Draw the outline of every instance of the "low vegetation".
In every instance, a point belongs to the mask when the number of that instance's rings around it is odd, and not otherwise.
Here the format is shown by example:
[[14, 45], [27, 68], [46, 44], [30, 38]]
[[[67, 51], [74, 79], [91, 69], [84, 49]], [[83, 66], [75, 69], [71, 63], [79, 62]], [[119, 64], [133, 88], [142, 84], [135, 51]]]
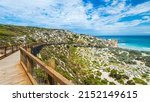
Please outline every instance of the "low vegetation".
[[[46, 63], [47, 63], [49, 59], [56, 59], [56, 68], [55, 70], [62, 74], [65, 77], [70, 80], [75, 84], [85, 84], [89, 85], [93, 84], [104, 85], [119, 85], [117, 84], [126, 85], [132, 85], [141, 84], [143, 85], [150, 84], [150, 52], [123, 49], [121, 48], [114, 48], [114, 44], [113, 41], [109, 41], [104, 39], [100, 39], [95, 37], [82, 34], [77, 34], [66, 30], [54, 29], [41, 28], [33, 27], [18, 26], [8, 25], [4, 25], [0, 24], [0, 46], [7, 45], [20, 44], [31, 44], [35, 42], [41, 43], [39, 42], [54, 43], [56, 44], [61, 43], [66, 43], [61, 45], [52, 45], [46, 46], [41, 49], [39, 54], [40, 56], [39, 58]], [[45, 73], [41, 69], [35, 68], [34, 72], [37, 78], [41, 79], [45, 82], [47, 82], [47, 77]]]

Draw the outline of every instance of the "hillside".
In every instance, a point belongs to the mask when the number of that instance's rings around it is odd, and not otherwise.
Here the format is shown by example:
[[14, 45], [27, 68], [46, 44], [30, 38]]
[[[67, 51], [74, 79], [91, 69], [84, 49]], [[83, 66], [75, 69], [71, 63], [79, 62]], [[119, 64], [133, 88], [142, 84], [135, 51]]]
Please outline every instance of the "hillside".
[[[150, 84], [150, 52], [143, 52], [137, 51], [118, 48], [116, 47], [118, 43], [114, 40], [110, 40], [100, 39], [95, 37], [82, 34], [78, 34], [71, 32], [67, 30], [55, 29], [40, 28], [34, 27], [16, 26], [8, 25], [0, 25], [0, 45], [23, 44], [30, 44], [34, 42], [38, 42], [61, 43], [66, 43], [68, 44], [54, 46], [56, 45], [47, 46], [43, 47], [43, 48], [38, 55], [39, 58], [43, 61], [48, 64], [49, 59], [54, 59], [56, 62], [56, 70], [70, 80], [75, 84], [89, 84], [110, 85], [117, 84], [117, 85], [121, 84], [125, 85], [126, 84], [130, 85], [141, 84], [145, 85]], [[73, 44], [77, 44], [76, 46]]]
[[76, 47], [69, 45], [63, 46], [59, 45], [61, 46], [49, 46], [42, 49], [39, 58], [40, 58], [47, 63], [49, 59], [55, 59], [57, 64], [57, 66], [56, 70], [60, 72], [62, 74], [67, 78], [73, 81], [74, 83], [79, 84], [94, 84], [92, 85], [98, 84], [102, 85], [113, 84], [126, 84], [130, 85], [139, 84], [149, 84], [150, 79], [149, 74], [150, 76], [150, 53], [141, 52], [135, 51], [116, 48], [103, 48], [83, 47]]
[[58, 43], [72, 43], [89, 44], [98, 45], [103, 47], [108, 46], [113, 46], [115, 45], [114, 43], [116, 42], [112, 41], [107, 41], [102, 39], [98, 39], [94, 37], [82, 34], [81, 35], [68, 31], [69, 30], [56, 29], [40, 28], [36, 27], [22, 26], [6, 25], [0, 24], [0, 44], [2, 45], [19, 44], [24, 44], [22, 43], [30, 44], [36, 42], [41, 42]]

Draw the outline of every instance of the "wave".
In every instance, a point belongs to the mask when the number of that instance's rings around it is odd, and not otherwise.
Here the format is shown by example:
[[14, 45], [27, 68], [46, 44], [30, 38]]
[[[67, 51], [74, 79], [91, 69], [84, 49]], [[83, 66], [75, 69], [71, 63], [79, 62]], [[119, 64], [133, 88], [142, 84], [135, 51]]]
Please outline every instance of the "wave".
[[150, 47], [144, 47], [132, 45], [125, 43], [120, 43], [118, 44], [120, 48], [131, 49], [132, 50], [145, 51], [150, 51]]

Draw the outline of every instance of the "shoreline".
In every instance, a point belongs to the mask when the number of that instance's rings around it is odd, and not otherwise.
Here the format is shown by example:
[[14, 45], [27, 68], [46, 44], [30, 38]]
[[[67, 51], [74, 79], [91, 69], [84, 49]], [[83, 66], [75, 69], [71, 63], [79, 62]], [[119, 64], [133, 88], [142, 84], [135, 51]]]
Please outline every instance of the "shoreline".
[[[98, 38], [105, 39], [109, 41], [117, 40], [117, 44], [118, 46], [116, 47], [120, 48], [132, 50], [143, 51], [150, 52], [150, 41], [148, 40], [150, 37], [150, 36], [135, 36], [132, 35], [128, 36], [95, 36]], [[113, 44], [114, 46], [114, 41]]]
[[118, 47], [121, 48], [133, 50], [142, 51], [150, 51], [150, 48], [149, 47], [135, 46], [130, 44], [122, 43], [118, 43]]

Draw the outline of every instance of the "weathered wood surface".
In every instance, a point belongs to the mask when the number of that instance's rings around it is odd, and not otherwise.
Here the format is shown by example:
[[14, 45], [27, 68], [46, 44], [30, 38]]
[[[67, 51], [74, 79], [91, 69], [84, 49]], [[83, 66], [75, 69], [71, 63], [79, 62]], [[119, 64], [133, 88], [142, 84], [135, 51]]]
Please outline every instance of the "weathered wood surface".
[[30, 85], [31, 83], [31, 82], [25, 72], [23, 68], [22, 67], [19, 62], [20, 60], [20, 54], [18, 50], [17, 52], [16, 52], [9, 56], [1, 60], [0, 61], [0, 85]]

